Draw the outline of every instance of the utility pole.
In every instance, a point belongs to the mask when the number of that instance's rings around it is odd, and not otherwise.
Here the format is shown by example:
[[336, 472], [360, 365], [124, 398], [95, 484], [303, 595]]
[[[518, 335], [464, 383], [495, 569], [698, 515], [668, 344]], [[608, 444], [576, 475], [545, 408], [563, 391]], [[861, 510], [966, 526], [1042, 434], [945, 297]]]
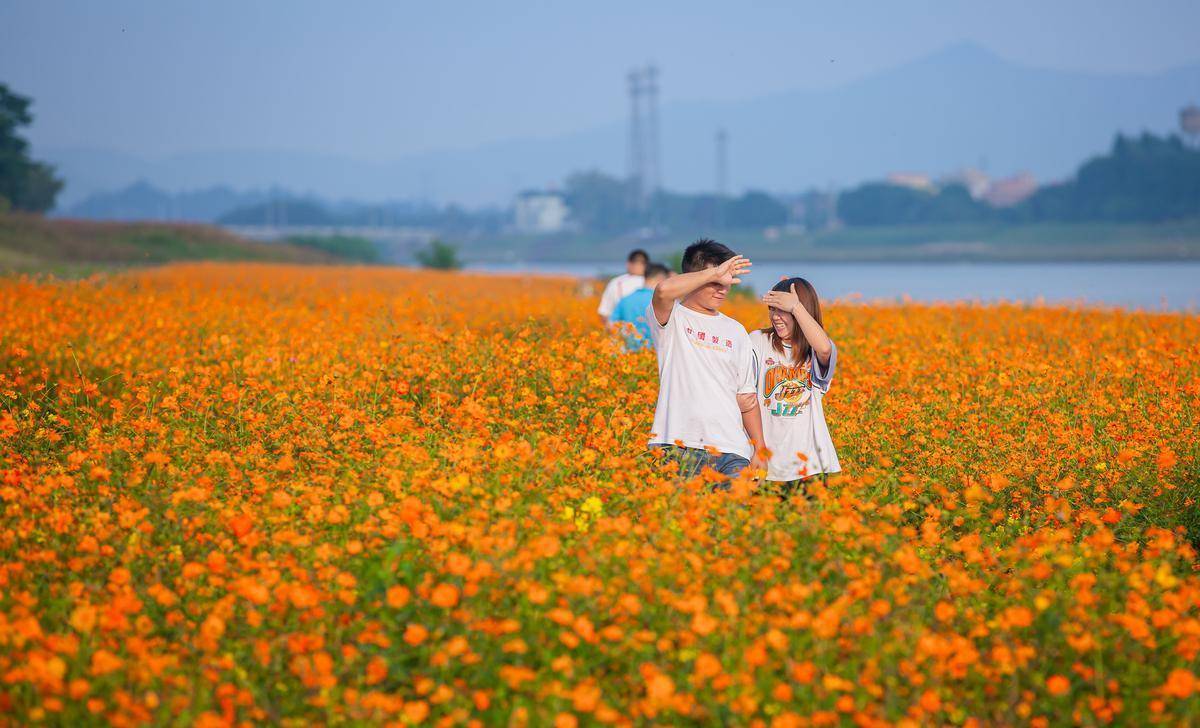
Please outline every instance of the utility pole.
[[726, 129], [722, 127], [717, 130], [715, 138], [716, 160], [716, 194], [724, 199], [728, 193], [728, 135]]
[[628, 74], [630, 101], [629, 160], [629, 179], [634, 203], [641, 207], [643, 199], [643, 192], [645, 183], [644, 174], [644, 160], [643, 137], [641, 113], [641, 96], [643, 89], [641, 75], [639, 71], [635, 69]]
[[646, 188], [645, 193], [647, 198], [651, 198], [661, 189], [658, 116], [658, 69], [652, 64], [648, 64], [644, 71], [645, 87], [647, 106], [645, 180]]

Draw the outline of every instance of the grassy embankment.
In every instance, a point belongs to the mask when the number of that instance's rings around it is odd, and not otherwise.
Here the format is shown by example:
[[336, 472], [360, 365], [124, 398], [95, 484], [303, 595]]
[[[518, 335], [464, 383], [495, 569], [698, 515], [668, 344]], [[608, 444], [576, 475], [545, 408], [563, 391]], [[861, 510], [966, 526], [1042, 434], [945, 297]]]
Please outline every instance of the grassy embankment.
[[844, 262], [871, 261], [1149, 261], [1200, 260], [1200, 219], [1153, 224], [1072, 223], [1006, 224], [952, 224], [845, 228], [814, 233], [791, 233], [781, 230], [769, 237], [764, 230], [706, 230], [682, 231], [655, 239], [575, 234], [552, 236], [502, 236], [461, 242], [465, 256], [472, 261], [531, 260], [587, 261], [620, 259], [632, 247], [642, 247], [659, 256], [682, 249], [697, 236], [709, 235], [760, 261], [805, 259], [812, 261]]
[[130, 223], [73, 220], [54, 220], [28, 215], [0, 214], [0, 272], [45, 272], [69, 276], [86, 275], [97, 270], [180, 261], [212, 260], [311, 263], [334, 263], [342, 259], [329, 252], [292, 244], [249, 241], [214, 227], [194, 224]]

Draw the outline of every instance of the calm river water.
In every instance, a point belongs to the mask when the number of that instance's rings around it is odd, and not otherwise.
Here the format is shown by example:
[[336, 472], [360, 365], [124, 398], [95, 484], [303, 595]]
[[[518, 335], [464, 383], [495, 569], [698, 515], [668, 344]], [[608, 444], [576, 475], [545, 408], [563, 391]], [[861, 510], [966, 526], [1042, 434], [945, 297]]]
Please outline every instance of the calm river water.
[[[1117, 306], [1134, 309], [1200, 311], [1200, 262], [1138, 263], [812, 263], [796, 266], [774, 263], [757, 264], [745, 281], [761, 294], [782, 276], [800, 275], [809, 279], [824, 299], [859, 297], [868, 300], [899, 300], [906, 296], [916, 301], [1012, 301]], [[611, 263], [499, 263], [468, 266], [468, 270], [510, 273], [521, 272], [589, 277], [611, 275], [624, 269], [622, 261]]]

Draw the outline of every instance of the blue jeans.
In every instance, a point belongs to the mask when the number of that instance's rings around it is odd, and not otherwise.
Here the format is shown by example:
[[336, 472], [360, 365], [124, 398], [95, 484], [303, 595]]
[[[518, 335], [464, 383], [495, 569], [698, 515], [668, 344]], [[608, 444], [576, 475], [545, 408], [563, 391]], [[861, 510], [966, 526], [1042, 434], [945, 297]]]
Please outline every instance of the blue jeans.
[[[686, 479], [692, 479], [706, 467], [710, 467], [728, 478], [734, 478], [751, 463], [747, 458], [733, 453], [725, 453], [715, 456], [702, 449], [682, 447], [664, 444], [650, 444], [649, 449], [665, 451], [666, 457], [678, 463], [680, 476]], [[714, 489], [730, 489], [729, 482], [714, 484]]]

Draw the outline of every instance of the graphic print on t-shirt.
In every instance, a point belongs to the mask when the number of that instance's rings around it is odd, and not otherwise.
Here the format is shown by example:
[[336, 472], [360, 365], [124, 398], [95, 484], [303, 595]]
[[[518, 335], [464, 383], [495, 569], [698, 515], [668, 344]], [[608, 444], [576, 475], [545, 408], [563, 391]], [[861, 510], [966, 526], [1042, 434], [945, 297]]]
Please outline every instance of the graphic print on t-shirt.
[[695, 346], [711, 350], [732, 352], [733, 348], [733, 341], [727, 338], [723, 339], [716, 334], [710, 332], [700, 331], [695, 331], [690, 325], [684, 330], [690, 342]]
[[809, 360], [799, 364], [787, 364], [777, 361], [772, 357], [768, 357], [765, 362], [767, 367], [762, 379], [762, 394], [765, 409], [769, 415], [777, 417], [793, 417], [803, 413], [812, 396], [811, 367]]

